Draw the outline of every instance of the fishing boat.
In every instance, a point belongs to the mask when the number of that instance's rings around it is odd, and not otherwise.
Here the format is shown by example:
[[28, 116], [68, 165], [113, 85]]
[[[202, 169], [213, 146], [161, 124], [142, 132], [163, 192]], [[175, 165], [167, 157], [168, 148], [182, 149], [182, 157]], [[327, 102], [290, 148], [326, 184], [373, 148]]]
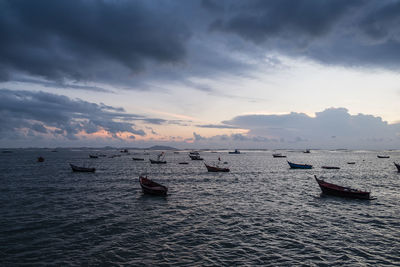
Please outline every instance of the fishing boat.
[[143, 193], [148, 194], [154, 195], [165, 196], [167, 195], [168, 188], [147, 178], [147, 176], [145, 177], [141, 176], [140, 175], [139, 180]]
[[321, 166], [321, 168], [326, 169], [340, 169], [340, 167], [330, 166]]
[[90, 155], [89, 153], [89, 158], [98, 158], [98, 156], [96, 155]]
[[394, 163], [397, 168], [398, 172], [400, 172], [400, 164], [398, 164], [394, 162]]
[[232, 154], [241, 154], [241, 152], [237, 149], [234, 150], [236, 151], [230, 151], [227, 153]]
[[212, 166], [208, 165], [205, 163], [204, 163], [209, 173], [210, 172], [228, 172], [231, 170], [228, 168], [223, 168], [216, 166]]
[[140, 158], [132, 157], [132, 160], [137, 161], [144, 161], [144, 158]]
[[156, 160], [153, 159], [149, 159], [152, 165], [153, 164], [164, 164], [168, 163], [164, 160], [165, 156], [165, 153], [163, 152], [158, 155]]
[[274, 153], [276, 154], [272, 154], [273, 158], [286, 158], [286, 156], [281, 154], [282, 153]]
[[44, 158], [41, 156], [40, 155], [37, 159], [38, 162], [44, 162]]
[[382, 155], [377, 155], [377, 157], [382, 159], [385, 158], [390, 158], [390, 156]]
[[72, 164], [70, 164], [71, 167], [74, 172], [95, 172], [95, 168], [80, 167]]
[[199, 156], [201, 155], [193, 155], [189, 154], [189, 156], [191, 159], [192, 160], [202, 160], [204, 159]]
[[359, 189], [353, 189], [348, 187], [344, 187], [326, 182], [320, 179], [319, 180], [315, 174], [314, 176], [324, 194], [337, 196], [350, 198], [365, 199], [371, 199], [370, 196], [370, 192], [358, 190]]
[[309, 149], [308, 149], [304, 151], [302, 152], [304, 153], [311, 153]]
[[348, 162], [346, 163], [351, 165], [355, 164], [355, 162]]
[[304, 164], [297, 164], [287, 161], [290, 167], [290, 168], [295, 169], [311, 169], [313, 168], [312, 165]]

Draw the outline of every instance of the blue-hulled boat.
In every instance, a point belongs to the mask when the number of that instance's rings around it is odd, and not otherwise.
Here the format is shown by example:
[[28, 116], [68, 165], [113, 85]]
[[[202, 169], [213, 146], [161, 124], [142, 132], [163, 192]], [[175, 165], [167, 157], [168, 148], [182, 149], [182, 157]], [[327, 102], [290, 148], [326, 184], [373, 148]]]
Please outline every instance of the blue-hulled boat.
[[313, 168], [312, 165], [304, 164], [297, 164], [287, 161], [290, 167], [290, 168], [295, 169], [311, 169]]

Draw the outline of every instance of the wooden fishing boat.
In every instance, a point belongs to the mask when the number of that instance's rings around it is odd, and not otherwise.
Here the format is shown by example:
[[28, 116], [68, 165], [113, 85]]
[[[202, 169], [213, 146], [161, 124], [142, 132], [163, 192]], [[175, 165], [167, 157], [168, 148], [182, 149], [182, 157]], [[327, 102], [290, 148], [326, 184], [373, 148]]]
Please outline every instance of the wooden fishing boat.
[[163, 152], [158, 155], [156, 160], [153, 159], [149, 159], [152, 165], [153, 164], [164, 164], [168, 163], [164, 160], [165, 156], [165, 153]]
[[290, 167], [290, 168], [295, 169], [312, 169], [313, 167], [312, 165], [304, 164], [298, 164], [287, 161]]
[[147, 175], [146, 177], [140, 176], [139, 178], [139, 182], [141, 186], [143, 193], [148, 194], [154, 195], [165, 196], [167, 195], [168, 188], [147, 178]]
[[232, 154], [241, 154], [241, 152], [237, 149], [234, 150], [236, 151], [230, 151], [227, 153]]
[[400, 172], [400, 164], [398, 164], [394, 162], [394, 163], [397, 168], [398, 172]]
[[38, 162], [44, 162], [45, 159], [41, 156], [40, 155], [37, 159]]
[[326, 169], [340, 169], [340, 167], [330, 166], [321, 166], [321, 168]]
[[382, 155], [377, 155], [377, 157], [382, 159], [385, 158], [390, 158], [390, 156]]
[[89, 153], [89, 158], [98, 158], [98, 156], [96, 155], [90, 155]]
[[302, 152], [304, 153], [311, 153], [309, 149], [308, 149], [304, 151]]
[[286, 158], [286, 156], [281, 154], [282, 153], [275, 153], [277, 154], [272, 154], [273, 158]]
[[370, 196], [370, 192], [358, 190], [359, 189], [353, 189], [348, 187], [344, 187], [326, 182], [320, 179], [319, 180], [315, 174], [314, 176], [324, 194], [337, 196], [350, 198], [365, 199], [371, 199]]
[[208, 164], [204, 163], [209, 173], [210, 172], [228, 172], [231, 170], [228, 168], [221, 168], [221, 167], [206, 165]]
[[156, 160], [150, 159], [148, 160], [152, 163], [150, 164], [165, 164], [168, 163], [164, 160]]
[[137, 161], [144, 161], [144, 158], [140, 158], [132, 157], [132, 160]]
[[95, 172], [95, 168], [80, 167], [72, 164], [70, 164], [71, 167], [74, 172]]
[[201, 155], [190, 155], [189, 153], [189, 158], [190, 156], [191, 160], [202, 160], [204, 159], [199, 156]]

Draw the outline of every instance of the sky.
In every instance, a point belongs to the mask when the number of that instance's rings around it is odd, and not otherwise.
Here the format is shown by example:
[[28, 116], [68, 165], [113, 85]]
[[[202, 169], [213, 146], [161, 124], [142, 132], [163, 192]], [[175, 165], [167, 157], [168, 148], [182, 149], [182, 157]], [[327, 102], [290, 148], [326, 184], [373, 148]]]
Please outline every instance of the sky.
[[148, 147], [154, 145], [166, 145], [178, 148], [301, 149], [311, 148], [332, 149], [400, 149], [400, 1], [390, 0], [365, 1], [361, 0], [229, 0], [158, 0], [127, 1], [121, 0], [36, 0], [0, 0], [0, 147]]

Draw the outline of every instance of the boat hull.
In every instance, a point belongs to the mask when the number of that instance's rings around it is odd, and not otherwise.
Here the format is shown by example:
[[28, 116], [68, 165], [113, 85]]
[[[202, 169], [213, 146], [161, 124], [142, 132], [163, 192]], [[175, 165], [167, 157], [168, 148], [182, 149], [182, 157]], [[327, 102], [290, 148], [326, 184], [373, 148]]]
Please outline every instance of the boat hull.
[[390, 158], [390, 156], [382, 156], [378, 155], [377, 158], [384, 159]]
[[144, 161], [144, 158], [134, 158], [133, 156], [132, 160], [137, 161]]
[[371, 199], [370, 196], [370, 192], [363, 191], [354, 189], [348, 187], [344, 187], [329, 183], [319, 179], [315, 176], [314, 176], [323, 194], [341, 197], [347, 198], [364, 199]]
[[288, 163], [291, 169], [312, 169], [313, 167], [312, 165], [304, 164], [296, 164], [288, 161]]
[[397, 168], [398, 172], [400, 172], [400, 164], [398, 164], [394, 162], [394, 163]]
[[147, 194], [161, 196], [166, 196], [168, 191], [168, 188], [149, 179], [145, 177], [139, 177], [139, 182], [141, 186], [143, 194]]
[[340, 169], [340, 167], [328, 166], [323, 166], [320, 168], [327, 169]]
[[205, 163], [206, 169], [207, 167], [208, 172], [228, 172], [231, 170], [228, 168], [222, 168], [218, 167], [210, 166], [206, 164]]
[[149, 159], [152, 165], [153, 164], [165, 164], [168, 162], [164, 161], [161, 161]]
[[71, 164], [70, 165], [73, 172], [95, 172], [95, 168], [89, 168], [81, 167]]

